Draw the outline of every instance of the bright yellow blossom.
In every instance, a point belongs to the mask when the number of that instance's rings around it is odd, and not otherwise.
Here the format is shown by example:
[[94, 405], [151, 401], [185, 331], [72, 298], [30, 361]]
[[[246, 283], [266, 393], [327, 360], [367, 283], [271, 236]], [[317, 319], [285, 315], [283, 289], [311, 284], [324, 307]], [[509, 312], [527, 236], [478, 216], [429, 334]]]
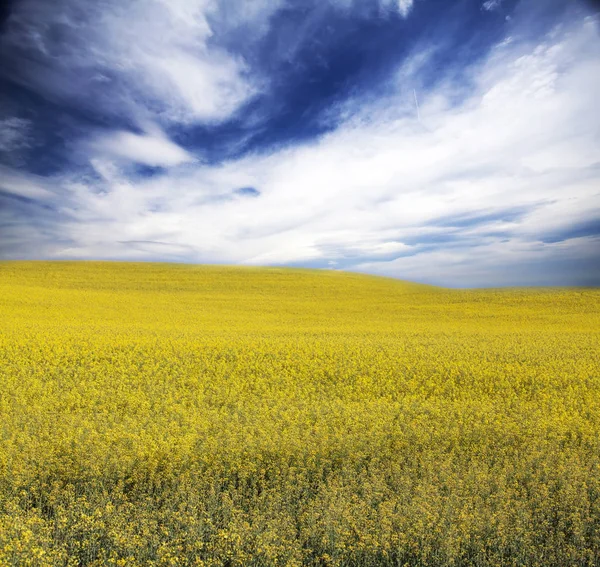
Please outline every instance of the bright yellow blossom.
[[600, 565], [600, 290], [449, 290], [360, 275], [320, 271], [141, 264], [0, 262], [0, 567], [11, 566], [230, 566], [533, 566]]

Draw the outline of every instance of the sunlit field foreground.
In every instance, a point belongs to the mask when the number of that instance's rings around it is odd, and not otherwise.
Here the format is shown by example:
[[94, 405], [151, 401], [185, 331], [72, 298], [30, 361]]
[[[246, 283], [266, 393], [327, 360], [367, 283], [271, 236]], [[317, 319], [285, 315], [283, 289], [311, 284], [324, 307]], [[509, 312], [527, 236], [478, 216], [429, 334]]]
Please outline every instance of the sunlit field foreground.
[[226, 268], [147, 264], [73, 263], [0, 263], [0, 566], [176, 566], [180, 565], [232, 566], [530, 566], [599, 565], [600, 556], [600, 290], [448, 290], [353, 274], [285, 269]]

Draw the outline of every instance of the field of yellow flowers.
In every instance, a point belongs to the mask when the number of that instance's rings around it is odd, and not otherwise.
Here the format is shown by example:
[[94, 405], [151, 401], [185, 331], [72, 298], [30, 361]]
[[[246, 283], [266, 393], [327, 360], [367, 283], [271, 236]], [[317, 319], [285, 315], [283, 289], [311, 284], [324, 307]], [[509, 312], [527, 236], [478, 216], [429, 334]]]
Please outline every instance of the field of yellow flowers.
[[324, 566], [600, 566], [600, 290], [450, 290], [340, 272], [263, 268], [236, 268], [153, 264], [0, 262], [0, 566]]

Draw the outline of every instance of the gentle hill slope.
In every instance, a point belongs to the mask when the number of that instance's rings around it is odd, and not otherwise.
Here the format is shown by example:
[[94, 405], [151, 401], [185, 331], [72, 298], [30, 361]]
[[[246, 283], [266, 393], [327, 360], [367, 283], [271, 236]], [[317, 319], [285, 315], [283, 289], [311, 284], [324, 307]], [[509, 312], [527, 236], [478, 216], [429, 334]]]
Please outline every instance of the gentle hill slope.
[[321, 567], [398, 566], [592, 565], [600, 561], [600, 294], [599, 290], [450, 290], [361, 275], [307, 270], [189, 266], [159, 264], [0, 262], [0, 565], [306, 566]]
[[600, 291], [555, 289], [453, 290], [380, 277], [333, 271], [280, 268], [229, 267], [170, 264], [91, 262], [0, 262], [0, 305], [7, 308], [6, 317], [13, 313], [19, 321], [28, 321], [26, 309], [34, 309], [36, 320], [59, 320], [68, 327], [69, 322], [79, 326], [84, 322], [140, 328], [156, 325], [157, 329], [181, 325], [188, 330], [235, 331], [259, 331], [268, 328], [297, 332], [305, 330], [390, 331], [409, 331], [418, 325], [440, 330], [440, 321], [467, 329], [470, 324], [500, 317], [505, 324], [513, 319], [517, 323], [528, 315], [537, 320], [543, 313], [543, 324], [560, 323], [584, 325], [597, 323], [595, 319], [581, 319], [581, 311], [588, 311], [590, 301], [597, 305]]

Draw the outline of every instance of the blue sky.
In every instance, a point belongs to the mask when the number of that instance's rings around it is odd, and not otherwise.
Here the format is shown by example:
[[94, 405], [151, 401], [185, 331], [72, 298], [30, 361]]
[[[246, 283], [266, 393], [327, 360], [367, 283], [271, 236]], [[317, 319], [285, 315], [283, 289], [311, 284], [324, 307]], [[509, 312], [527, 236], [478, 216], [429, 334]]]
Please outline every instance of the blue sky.
[[600, 24], [597, 2], [561, 0], [209, 0], [16, 0], [3, 7], [0, 41], [0, 259], [103, 259], [319, 267], [358, 271], [450, 286], [559, 285], [600, 285]]

